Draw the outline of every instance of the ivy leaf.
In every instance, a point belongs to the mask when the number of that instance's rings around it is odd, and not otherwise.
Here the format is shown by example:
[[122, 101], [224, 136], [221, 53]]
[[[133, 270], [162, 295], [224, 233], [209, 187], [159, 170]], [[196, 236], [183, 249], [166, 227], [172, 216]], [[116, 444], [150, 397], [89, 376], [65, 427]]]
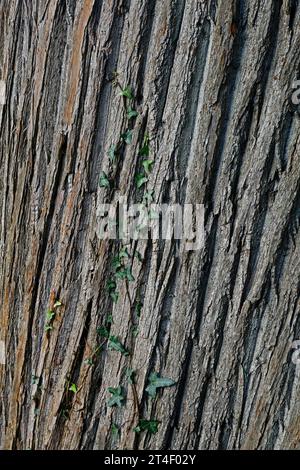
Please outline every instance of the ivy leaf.
[[127, 368], [126, 371], [126, 376], [129, 384], [134, 384], [134, 379], [135, 371], [133, 369], [129, 368]]
[[138, 174], [136, 177], [136, 184], [138, 189], [140, 189], [144, 184], [148, 182], [148, 178], [144, 175], [142, 174]]
[[122, 141], [123, 139], [126, 144], [131, 144], [132, 140], [132, 131], [128, 129], [126, 132], [121, 134]]
[[134, 98], [132, 90], [130, 86], [129, 86], [125, 87], [125, 88], [121, 90], [120, 95], [121, 96], [123, 96], [129, 99], [129, 100], [133, 100]]
[[70, 387], [69, 386], [69, 391], [71, 391], [75, 394], [76, 394], [78, 390], [77, 391], [77, 387], [75, 383], [72, 383]]
[[138, 336], [139, 332], [139, 330], [137, 326], [133, 326], [132, 331], [133, 336], [136, 337]]
[[32, 382], [31, 380], [32, 385], [38, 385], [39, 381], [39, 377], [38, 377], [34, 375], [32, 375]]
[[109, 293], [110, 292], [115, 290], [117, 286], [115, 281], [112, 279], [110, 279], [107, 283], [106, 287]]
[[126, 279], [130, 282], [131, 282], [135, 280], [134, 276], [133, 276], [130, 268], [128, 266], [127, 268], [121, 269], [117, 271], [115, 275], [117, 279], [123, 280]]
[[48, 325], [45, 326], [44, 331], [47, 332], [52, 330], [54, 328], [52, 326], [48, 324]]
[[117, 436], [118, 436], [119, 432], [119, 429], [117, 425], [113, 423], [111, 427], [111, 431], [112, 435]]
[[54, 303], [53, 307], [54, 309], [58, 307], [62, 306], [62, 302], [58, 300]]
[[145, 431], [149, 432], [151, 434], [156, 434], [158, 431], [158, 427], [159, 421], [155, 420], [151, 420], [141, 419], [138, 424], [138, 426], [133, 430], [137, 433], [141, 433], [139, 432]]
[[130, 119], [138, 116], [138, 112], [130, 107], [127, 110], [127, 115], [128, 119]]
[[117, 146], [113, 144], [114, 145], [111, 145], [108, 151], [109, 160], [112, 162], [114, 162], [116, 157], [116, 152]]
[[129, 354], [129, 353], [124, 347], [118, 338], [119, 337], [114, 336], [110, 336], [109, 339], [108, 347], [110, 350], [114, 350], [118, 352], [119, 352], [125, 356], [128, 356]]
[[112, 396], [108, 401], [108, 406], [111, 407], [116, 406], [120, 407], [123, 405], [124, 397], [122, 394], [122, 390], [121, 386], [120, 386], [116, 388], [110, 387], [108, 389], [109, 393], [113, 394], [112, 395]]
[[114, 322], [113, 321], [113, 317], [111, 314], [107, 316], [106, 323], [109, 324], [113, 324]]
[[55, 312], [51, 310], [48, 310], [46, 314], [46, 318], [48, 322], [51, 322], [52, 320], [55, 316]]
[[114, 292], [110, 292], [110, 296], [113, 302], [113, 303], [117, 303], [119, 298], [119, 293], [116, 291], [112, 291]]
[[112, 266], [115, 270], [119, 269], [122, 265], [121, 260], [120, 262], [120, 258], [121, 257], [117, 256], [115, 257], [114, 257], [112, 262]]
[[155, 211], [152, 209], [150, 209], [149, 214], [149, 219], [152, 220], [158, 220], [160, 218], [159, 213]]
[[149, 380], [149, 384], [146, 390], [150, 397], [155, 398], [157, 390], [157, 388], [163, 388], [173, 386], [176, 382], [172, 379], [159, 377], [155, 372], [151, 374], [150, 375]]
[[104, 188], [108, 188], [110, 187], [110, 183], [108, 178], [105, 172], [103, 172], [100, 174], [99, 181], [99, 186]]
[[137, 302], [135, 309], [136, 311], [137, 317], [139, 318], [141, 314], [141, 311], [143, 307], [143, 303], [141, 302]]
[[154, 161], [153, 160], [147, 159], [142, 162], [142, 164], [146, 173], [146, 174], [150, 174], [153, 168]]
[[109, 333], [108, 329], [104, 326], [102, 326], [97, 329], [97, 333], [102, 337], [107, 338], [109, 338]]
[[147, 205], [152, 203], [154, 199], [154, 191], [152, 190], [150, 191], [145, 192], [144, 196], [143, 197], [143, 203]]
[[129, 258], [129, 256], [126, 246], [124, 249], [123, 247], [120, 251], [119, 256], [120, 259], [125, 258]]
[[87, 365], [92, 366], [94, 365], [93, 360], [90, 358], [86, 358], [88, 359], [85, 359], [84, 363]]
[[139, 151], [139, 155], [142, 156], [148, 157], [150, 152], [149, 142], [149, 138], [148, 134], [145, 134], [143, 141], [142, 147], [141, 147]]

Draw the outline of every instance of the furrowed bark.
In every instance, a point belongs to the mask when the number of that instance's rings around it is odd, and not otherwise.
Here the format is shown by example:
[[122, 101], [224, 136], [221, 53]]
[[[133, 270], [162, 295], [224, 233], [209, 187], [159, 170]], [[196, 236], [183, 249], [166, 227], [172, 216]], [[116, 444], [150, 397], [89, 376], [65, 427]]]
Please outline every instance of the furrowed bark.
[[[5, 346], [5, 364], [0, 364], [0, 447], [6, 449], [299, 449], [299, 368], [292, 362], [292, 342], [300, 338], [299, 307], [300, 211], [299, 108], [292, 103], [293, 83], [299, 76], [300, 6], [298, 0], [163, 0], [0, 0], [0, 79], [6, 83], [6, 103], [0, 106], [0, 212], [1, 287], [0, 340]], [[142, 197], [135, 184], [140, 168], [139, 150], [146, 131], [150, 137], [150, 158], [155, 161], [147, 187], [154, 190], [156, 202], [205, 204], [205, 241], [203, 249], [189, 253], [173, 242], [138, 241], [128, 244], [129, 253], [140, 252], [144, 262], [132, 257], [133, 282], [120, 284], [119, 302], [112, 304], [106, 288], [118, 243], [97, 238], [99, 205], [117, 202], [121, 194], [133, 202]], [[128, 126], [120, 90], [112, 85], [116, 70], [121, 86], [132, 86], [138, 117], [133, 120], [132, 144], [122, 146], [121, 157], [112, 169], [108, 152]], [[97, 330], [111, 313], [113, 317], [110, 334], [118, 337], [130, 352], [128, 357], [108, 349], [105, 340], [100, 353], [94, 353], [100, 342]], [[161, 389], [153, 401], [147, 397], [148, 376], [153, 371], [177, 381], [175, 386]], [[108, 388], [121, 386], [126, 390], [126, 401], [123, 407], [107, 407]], [[133, 432], [139, 417], [160, 421], [157, 434]], [[46, 313], [59, 298], [63, 305], [56, 310], [52, 331], [45, 333]], [[132, 335], [132, 316], [139, 301], [144, 303], [138, 323], [138, 336]], [[100, 172], [110, 174], [113, 184], [110, 190], [98, 186]], [[125, 371], [129, 366], [136, 372], [134, 388], [128, 384]], [[67, 389], [72, 382], [78, 386], [76, 395]], [[112, 434], [113, 425], [120, 427], [119, 436]], [[93, 367], [85, 361], [93, 355]]]

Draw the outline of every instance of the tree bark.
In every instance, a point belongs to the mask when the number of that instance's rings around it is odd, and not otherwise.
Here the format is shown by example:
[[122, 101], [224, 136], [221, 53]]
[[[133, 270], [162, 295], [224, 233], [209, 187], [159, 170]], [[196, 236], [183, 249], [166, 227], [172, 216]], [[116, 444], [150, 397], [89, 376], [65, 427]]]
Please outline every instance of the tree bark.
[[[6, 352], [0, 367], [0, 442], [3, 449], [299, 449], [300, 370], [292, 361], [292, 342], [300, 337], [299, 306], [300, 213], [299, 108], [291, 102], [293, 81], [298, 78], [300, 61], [299, 0], [94, 0], [0, 0], [0, 78], [6, 84], [6, 102], [0, 106], [0, 120], [1, 294], [0, 340]], [[133, 241], [127, 246], [134, 282], [118, 282], [119, 300], [113, 303], [106, 286], [119, 245], [116, 241], [100, 240], [97, 234], [99, 205], [116, 202], [121, 194], [133, 202], [139, 201], [145, 188], [136, 189], [136, 176], [141, 170], [140, 150], [145, 134], [149, 134], [150, 159], [155, 161], [146, 188], [154, 191], [155, 202], [205, 204], [205, 242], [202, 250], [191, 252], [178, 249], [178, 242]], [[146, 391], [150, 374], [154, 372], [177, 382], [174, 386], [158, 389], [155, 399], [150, 399]], [[98, 332], [102, 325], [131, 353], [127, 356], [109, 348], [110, 340]], [[108, 407], [109, 387], [122, 386], [123, 406]], [[130, 102], [139, 115], [128, 121], [125, 108], [131, 100], [120, 96], [120, 88], [131, 87], [134, 99]], [[132, 431], [142, 419], [159, 421], [157, 433]], [[110, 180], [110, 188], [99, 186], [99, 178], [103, 170]], [[109, 147], [119, 142], [115, 162], [110, 162]], [[132, 128], [132, 142], [126, 145], [120, 135]], [[129, 384], [126, 369], [134, 369], [134, 384]], [[143, 262], [134, 255], [139, 251]]]

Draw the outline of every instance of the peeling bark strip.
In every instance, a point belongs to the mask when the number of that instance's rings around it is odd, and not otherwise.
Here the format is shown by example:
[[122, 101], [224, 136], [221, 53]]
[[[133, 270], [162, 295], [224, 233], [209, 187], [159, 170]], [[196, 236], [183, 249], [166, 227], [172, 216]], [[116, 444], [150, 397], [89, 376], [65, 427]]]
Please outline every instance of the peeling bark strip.
[[[1, 295], [0, 334], [0, 445], [2, 449], [290, 449], [299, 448], [300, 410], [299, 366], [292, 361], [293, 342], [300, 339], [299, 301], [300, 219], [299, 108], [291, 99], [300, 68], [300, 6], [298, 0], [126, 0], [46, 0], [40, 1], [0, 0], [0, 84], [6, 95], [0, 106], [0, 208]], [[118, 284], [119, 300], [114, 304], [107, 290], [113, 258], [118, 252], [117, 243], [97, 239], [97, 209], [103, 203], [115, 203], [122, 194], [132, 203], [140, 199], [144, 189], [136, 190], [136, 175], [142, 171], [139, 153], [146, 132], [150, 138], [150, 156], [155, 162], [146, 187], [154, 190], [156, 203], [196, 203], [205, 205], [205, 247], [197, 252], [181, 252], [173, 243], [136, 241], [127, 246], [129, 254], [140, 253], [129, 260], [134, 281]], [[119, 88], [113, 88], [112, 79], [117, 76], [122, 87], [131, 86], [134, 96], [133, 104], [139, 115], [128, 121]], [[172, 386], [157, 389], [155, 398], [150, 399], [146, 390], [151, 372], [177, 382]], [[119, 155], [113, 165], [109, 159], [109, 149], [130, 126], [133, 142], [119, 146]], [[157, 432], [132, 432], [138, 418], [159, 422]], [[120, 385], [125, 399], [122, 407], [107, 407], [107, 401]], [[129, 356], [108, 347], [112, 337], [130, 352]], [[99, 187], [99, 176], [103, 171], [110, 176], [111, 188]], [[97, 332], [102, 325], [108, 328], [107, 338], [101, 339]], [[128, 366], [135, 371], [134, 387], [128, 381]], [[138, 334], [132, 334], [133, 321], [137, 324]]]

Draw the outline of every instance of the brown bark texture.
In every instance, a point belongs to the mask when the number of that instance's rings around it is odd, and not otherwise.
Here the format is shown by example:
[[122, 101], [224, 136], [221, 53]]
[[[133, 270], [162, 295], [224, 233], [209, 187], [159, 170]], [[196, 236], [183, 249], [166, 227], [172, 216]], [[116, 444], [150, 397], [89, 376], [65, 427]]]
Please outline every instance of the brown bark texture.
[[[2, 353], [0, 368], [0, 448], [5, 449], [290, 449], [300, 448], [300, 395], [299, 368], [293, 359], [292, 342], [300, 338], [299, 303], [300, 204], [299, 106], [292, 102], [293, 84], [300, 72], [300, 5], [298, 0], [0, 0], [0, 79], [5, 85], [5, 101], [0, 106], [0, 256], [0, 338]], [[115, 274], [115, 259], [121, 247], [117, 241], [100, 239], [97, 234], [99, 205], [118, 202], [120, 195], [136, 203], [152, 191], [155, 202], [204, 204], [205, 245], [198, 251], [180, 250], [181, 242], [134, 240], [125, 245], [129, 256], [123, 258], [131, 278], [118, 279], [116, 289], [106, 287]], [[145, 146], [153, 165], [147, 183], [137, 188], [137, 176], [143, 172], [141, 150]], [[176, 382], [171, 386], [158, 388], [154, 399], [146, 391], [152, 373]], [[111, 388], [121, 387], [122, 406], [108, 406]], [[130, 86], [133, 98], [119, 95]], [[128, 106], [139, 114], [128, 118]], [[133, 431], [143, 423], [149, 430]], [[113, 156], [111, 146], [117, 146]]]

